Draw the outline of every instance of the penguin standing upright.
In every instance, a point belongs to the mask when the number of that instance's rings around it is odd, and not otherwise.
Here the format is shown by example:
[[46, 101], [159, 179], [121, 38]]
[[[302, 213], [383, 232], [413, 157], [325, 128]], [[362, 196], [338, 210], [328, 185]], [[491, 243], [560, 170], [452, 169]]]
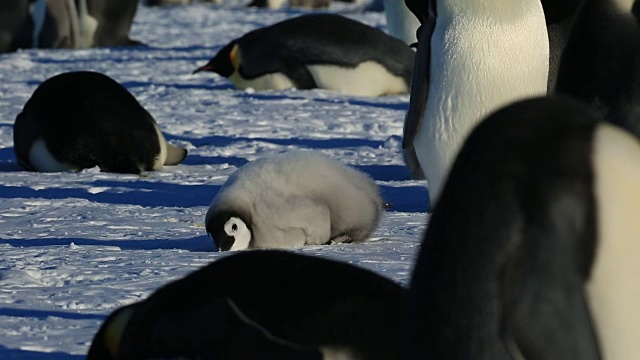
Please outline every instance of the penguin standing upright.
[[305, 360], [342, 359], [382, 360], [399, 358], [402, 347], [402, 323], [406, 309], [406, 289], [390, 280], [366, 270], [345, 263], [287, 252], [262, 250], [242, 253], [222, 258], [195, 272], [156, 291], [147, 300], [116, 310], [104, 323], [95, 336], [88, 354], [87, 360], [150, 359], [236, 359], [240, 360], [287, 359]]
[[624, 130], [606, 123], [585, 104], [573, 99], [548, 97], [526, 100], [500, 110], [481, 123], [468, 138], [454, 163], [443, 191], [431, 217], [413, 275], [410, 292], [409, 359], [634, 359], [640, 357], [640, 310], [637, 306], [640, 287], [637, 277], [640, 272], [640, 223], [636, 220], [640, 209], [640, 142]]
[[138, 174], [143, 171], [158, 170], [164, 165], [178, 164], [185, 158], [187, 151], [167, 142], [152, 117], [124, 87], [104, 74], [83, 71], [59, 74], [40, 84], [17, 117], [13, 128], [14, 151], [19, 164], [29, 170], [48, 172], [83, 169], [98, 166], [102, 171]]
[[305, 89], [318, 88], [334, 90], [356, 95], [375, 96], [408, 92], [413, 63], [414, 53], [407, 45], [377, 29], [336, 14], [312, 14], [289, 19], [270, 26], [252, 31], [226, 45], [208, 63], [193, 72], [211, 71], [228, 78], [240, 89], [253, 88], [257, 90], [270, 89], [280, 90], [291, 88]]
[[415, 1], [406, 0], [407, 5], [422, 23], [412, 82], [410, 105], [405, 122], [403, 148], [414, 146], [420, 164], [429, 183], [430, 200], [435, 203], [438, 198], [449, 168], [460, 146], [473, 127], [491, 111], [516, 100], [546, 93], [549, 64], [549, 44], [544, 16], [540, 0], [504, 1], [492, 0], [486, 1], [472, 0], [468, 1], [442, 0]]
[[621, 126], [640, 137], [640, 24], [632, 11], [634, 0], [585, 0], [576, 21], [562, 58], [556, 89], [558, 93], [570, 94], [590, 104], [603, 114], [608, 121]]
[[383, 203], [376, 184], [365, 175], [325, 156], [312, 151], [292, 151], [259, 159], [245, 165], [230, 177], [212, 200], [205, 220], [207, 232], [220, 250], [241, 250], [249, 248], [280, 248], [327, 244], [331, 242], [360, 242], [366, 240], [376, 227], [382, 211]]

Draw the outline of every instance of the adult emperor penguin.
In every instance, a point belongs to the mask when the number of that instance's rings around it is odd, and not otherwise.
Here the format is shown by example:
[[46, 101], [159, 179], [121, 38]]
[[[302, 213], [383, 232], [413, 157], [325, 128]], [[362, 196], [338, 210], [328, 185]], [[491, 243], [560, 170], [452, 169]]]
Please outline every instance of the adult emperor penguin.
[[444, 0], [406, 0], [407, 5], [421, 22], [419, 42], [412, 82], [410, 105], [405, 121], [403, 148], [408, 149], [414, 145], [420, 165], [428, 181], [431, 202], [436, 203], [449, 168], [460, 146], [473, 127], [490, 112], [516, 100], [546, 93], [549, 65], [549, 44], [544, 16], [540, 0], [472, 0], [466, 1]]
[[375, 96], [408, 92], [414, 56], [413, 51], [403, 42], [369, 26], [336, 14], [310, 14], [286, 20], [270, 26], [252, 31], [226, 45], [205, 65], [193, 72], [212, 71], [230, 79], [237, 88], [244, 89], [250, 87], [257, 90], [297, 88], [301, 89], [324, 88], [362, 96]]
[[577, 97], [589, 103], [605, 115], [606, 119], [629, 130], [640, 137], [640, 25], [632, 10], [634, 0], [585, 0], [574, 26], [563, 56], [559, 73], [556, 91]]
[[375, 230], [383, 208], [383, 203], [376, 184], [367, 176], [319, 153], [308, 151], [292, 151], [258, 159], [243, 166], [228, 179], [211, 202], [205, 221], [207, 232], [220, 250], [241, 250], [249, 248], [283, 248], [326, 244], [332, 242], [363, 242]]
[[414, 271], [410, 292], [409, 359], [634, 359], [640, 357], [640, 310], [637, 305], [640, 287], [637, 277], [640, 272], [640, 223], [636, 220], [640, 209], [640, 144], [634, 136], [620, 128], [604, 122], [586, 105], [573, 99], [547, 97], [526, 100], [500, 110], [481, 123], [468, 138], [456, 160], [430, 220]]
[[153, 118], [124, 87], [104, 74], [81, 71], [60, 74], [47, 80], [40, 85], [25, 105], [23, 111], [17, 116], [13, 130], [14, 150], [18, 163], [29, 170], [48, 172], [76, 170], [98, 166], [104, 172], [131, 173], [161, 169], [163, 165], [176, 165], [185, 158], [187, 151], [167, 142]]
[[171, 358], [192, 359], [353, 359], [370, 360], [399, 359], [402, 337], [402, 323], [406, 309], [406, 289], [390, 280], [366, 270], [345, 263], [287, 252], [261, 250], [228, 256], [161, 288], [144, 301], [117, 310], [104, 323], [94, 338], [87, 360], [128, 359], [167, 359]]

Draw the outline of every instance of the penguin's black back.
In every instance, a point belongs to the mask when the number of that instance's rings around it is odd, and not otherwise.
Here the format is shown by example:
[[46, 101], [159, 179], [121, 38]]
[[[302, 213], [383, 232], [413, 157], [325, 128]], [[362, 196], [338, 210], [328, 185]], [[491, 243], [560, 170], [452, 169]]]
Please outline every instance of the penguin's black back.
[[572, 359], [591, 359], [599, 354], [582, 293], [582, 286], [593, 261], [595, 241], [595, 200], [590, 153], [598, 117], [582, 104], [562, 98], [539, 98], [518, 103], [499, 111], [480, 124], [467, 140], [453, 166], [450, 175], [430, 220], [413, 276], [410, 293], [411, 318], [409, 340], [409, 358], [486, 359], [513, 359], [507, 345], [514, 341], [525, 358]]
[[[318, 347], [330, 345], [352, 347], [361, 352], [364, 359], [398, 359], [401, 339], [401, 323], [405, 312], [406, 290], [399, 285], [374, 273], [343, 263], [281, 251], [249, 251], [223, 258], [183, 278], [160, 289], [141, 304], [124, 332], [121, 347], [124, 358], [142, 358], [185, 354], [194, 355], [193, 351], [206, 351], [217, 356], [233, 356], [228, 358], [280, 358], [273, 351], [298, 354], [304, 358], [319, 358]], [[230, 306], [231, 301], [248, 319], [258, 324], [286, 344], [260, 339], [254, 328], [237, 318], [237, 313]], [[234, 357], [244, 347], [244, 357]]]
[[640, 26], [635, 16], [629, 11], [617, 10], [613, 1], [595, 0], [585, 2], [575, 24], [561, 62], [556, 90], [560, 93], [570, 94], [587, 102], [603, 114], [609, 122], [610, 121], [640, 136]]
[[365, 61], [373, 61], [382, 65], [391, 73], [404, 78], [406, 82], [410, 83], [414, 54], [412, 50], [400, 40], [394, 38], [375, 28], [336, 14], [310, 14], [283, 21], [270, 26], [252, 31], [237, 40], [242, 53], [241, 74], [247, 78], [255, 78], [267, 73], [280, 72], [286, 73], [285, 67], [287, 61], [308, 65], [319, 64], [333, 64], [345, 67], [354, 67]]
[[[20, 163], [28, 166], [29, 147], [35, 138], [42, 137], [52, 155], [59, 161], [71, 164], [80, 169], [98, 166], [105, 172], [140, 173], [139, 164], [146, 170], [151, 170], [156, 157], [160, 151], [159, 140], [154, 126], [155, 122], [151, 116], [124, 87], [106, 75], [94, 72], [81, 71], [61, 74], [48, 79], [38, 87], [17, 118], [14, 127], [14, 142], [16, 155]], [[25, 129], [37, 123], [37, 129]]]

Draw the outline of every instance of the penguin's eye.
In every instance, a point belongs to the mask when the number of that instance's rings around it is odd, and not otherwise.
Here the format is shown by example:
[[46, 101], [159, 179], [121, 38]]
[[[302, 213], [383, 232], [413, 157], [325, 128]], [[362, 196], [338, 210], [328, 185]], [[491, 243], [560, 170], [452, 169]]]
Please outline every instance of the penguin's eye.
[[235, 224], [233, 224], [231, 228], [233, 230], [231, 231], [236, 231], [238, 230], [238, 226]]

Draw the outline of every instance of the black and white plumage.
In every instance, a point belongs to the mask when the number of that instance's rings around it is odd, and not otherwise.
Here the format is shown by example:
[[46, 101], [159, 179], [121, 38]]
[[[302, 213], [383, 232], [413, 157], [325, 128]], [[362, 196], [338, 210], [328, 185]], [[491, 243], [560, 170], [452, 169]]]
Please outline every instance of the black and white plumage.
[[104, 172], [131, 173], [161, 169], [163, 165], [179, 164], [186, 156], [187, 150], [166, 142], [154, 119], [122, 85], [102, 73], [81, 71], [65, 73], [53, 77], [40, 84], [17, 117], [14, 126], [14, 150], [18, 163], [29, 170], [46, 172], [84, 169], [98, 166]]
[[476, 124], [492, 111], [519, 99], [546, 94], [549, 66], [549, 42], [541, 0], [499, 1], [406, 0], [407, 5], [421, 22], [411, 92], [410, 106], [405, 121], [403, 147], [410, 154], [414, 148], [421, 167], [429, 183], [429, 194], [432, 203], [436, 203], [450, 167], [463, 141]]
[[326, 244], [332, 242], [360, 242], [366, 240], [377, 226], [383, 207], [383, 203], [376, 184], [367, 176], [319, 153], [308, 151], [292, 151], [258, 159], [245, 165], [230, 176], [211, 202], [205, 221], [207, 232], [220, 250], [242, 250], [248, 248], [283, 248]]
[[571, 95], [587, 102], [604, 115], [607, 120], [625, 128], [640, 137], [640, 24], [633, 12], [634, 0], [584, 0], [563, 55], [557, 81], [556, 92]]
[[279, 90], [291, 88], [305, 89], [318, 88], [334, 90], [356, 95], [375, 96], [408, 92], [413, 64], [414, 52], [404, 43], [372, 27], [336, 14], [312, 14], [289, 19], [270, 26], [252, 31], [226, 45], [205, 65], [193, 72], [211, 71], [228, 78], [240, 89], [251, 88], [258, 90], [271, 89]]
[[390, 280], [358, 267], [330, 260], [279, 251], [254, 251], [228, 256], [159, 289], [146, 300], [117, 310], [104, 323], [94, 338], [87, 360], [149, 359], [236, 359], [240, 360], [263, 359], [349, 359], [372, 360], [399, 359], [402, 337], [402, 323], [406, 308], [406, 289]]
[[585, 104], [566, 98], [539, 98], [518, 103], [500, 110], [481, 123], [469, 137], [460, 152], [430, 220], [411, 283], [411, 323], [408, 342], [413, 349], [408, 359], [630, 359], [640, 357], [640, 310], [636, 304], [640, 289], [637, 277], [640, 272], [639, 214], [640, 210], [640, 142], [628, 132], [606, 123]]

